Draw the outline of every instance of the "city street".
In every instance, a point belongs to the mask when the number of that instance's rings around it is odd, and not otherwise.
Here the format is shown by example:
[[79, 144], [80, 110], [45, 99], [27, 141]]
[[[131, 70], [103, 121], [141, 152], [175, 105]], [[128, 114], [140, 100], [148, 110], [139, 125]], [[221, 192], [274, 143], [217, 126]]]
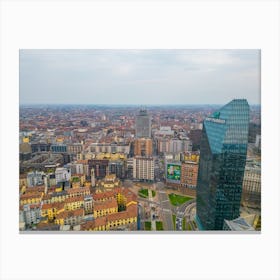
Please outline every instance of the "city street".
[[164, 229], [168, 231], [172, 231], [174, 230], [172, 216], [172, 212], [170, 202], [167, 194], [166, 191], [163, 190], [161, 185], [157, 184], [158, 196], [162, 211], [162, 213]]

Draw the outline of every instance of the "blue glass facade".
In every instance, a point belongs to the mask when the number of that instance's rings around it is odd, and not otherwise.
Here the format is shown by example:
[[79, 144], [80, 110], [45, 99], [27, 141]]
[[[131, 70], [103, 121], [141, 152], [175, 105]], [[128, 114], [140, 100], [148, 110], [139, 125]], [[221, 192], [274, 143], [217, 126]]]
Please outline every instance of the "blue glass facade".
[[66, 153], [67, 151], [67, 146], [65, 145], [51, 145], [51, 152], [58, 153]]
[[231, 220], [239, 217], [239, 212], [242, 190], [242, 185], [246, 160], [248, 138], [249, 118], [249, 106], [247, 100], [243, 99], [235, 99], [204, 120], [201, 143], [197, 190], [197, 218], [201, 226], [206, 230], [223, 230], [224, 219]]

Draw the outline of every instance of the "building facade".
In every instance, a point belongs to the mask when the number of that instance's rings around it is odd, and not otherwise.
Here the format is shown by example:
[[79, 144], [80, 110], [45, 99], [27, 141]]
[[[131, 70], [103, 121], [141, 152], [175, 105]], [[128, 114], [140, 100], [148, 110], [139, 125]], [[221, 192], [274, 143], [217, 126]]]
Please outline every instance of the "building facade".
[[152, 148], [153, 142], [152, 144], [152, 139], [146, 138], [136, 138], [134, 142], [134, 155], [137, 156], [152, 156], [153, 150], [152, 152]]
[[143, 180], [153, 181], [154, 179], [154, 161], [153, 157], [142, 157], [138, 156], [133, 158], [133, 177], [134, 179]]
[[136, 134], [136, 138], [151, 138], [151, 119], [147, 112], [147, 110], [143, 109], [141, 109], [136, 117], [135, 124]]
[[261, 209], [261, 167], [260, 163], [256, 162], [247, 162], [245, 169], [244, 177], [243, 181], [242, 200], [242, 205], [248, 207], [254, 208]]
[[196, 162], [190, 161], [186, 161], [182, 163], [181, 180], [181, 185], [188, 188], [195, 189], [197, 185], [198, 171], [198, 163]]
[[246, 161], [248, 137], [249, 117], [249, 107], [248, 102], [244, 99], [235, 99], [204, 120], [203, 125], [198, 176], [197, 193], [197, 220], [200, 228], [206, 230], [223, 230], [224, 220], [233, 220], [239, 217], [240, 206], [242, 190], [242, 185]]

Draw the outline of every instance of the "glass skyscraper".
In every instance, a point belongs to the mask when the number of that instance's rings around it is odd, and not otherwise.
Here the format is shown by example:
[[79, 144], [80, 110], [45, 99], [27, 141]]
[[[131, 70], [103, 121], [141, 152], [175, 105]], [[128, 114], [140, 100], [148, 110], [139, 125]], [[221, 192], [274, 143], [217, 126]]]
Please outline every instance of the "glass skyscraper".
[[147, 112], [147, 110], [143, 109], [141, 109], [136, 117], [135, 125], [136, 127], [136, 138], [151, 138], [151, 119]]
[[204, 120], [201, 143], [197, 190], [197, 221], [201, 229], [206, 230], [223, 230], [224, 220], [232, 220], [239, 217], [240, 205], [242, 190], [242, 185], [246, 161], [249, 121], [249, 106], [247, 100], [243, 99], [235, 99]]

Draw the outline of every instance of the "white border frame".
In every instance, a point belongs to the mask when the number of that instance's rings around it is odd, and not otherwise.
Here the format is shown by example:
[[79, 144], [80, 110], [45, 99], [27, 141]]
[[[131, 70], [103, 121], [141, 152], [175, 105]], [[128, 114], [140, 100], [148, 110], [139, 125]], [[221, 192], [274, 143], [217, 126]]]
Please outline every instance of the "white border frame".
[[[279, 279], [279, 158], [279, 33], [279, 1], [273, 1], [161, 1], [144, 2], [116, 1], [24, 1], [5, 1], [1, 2], [1, 151], [1, 194], [0, 213], [1, 217], [0, 272], [1, 279], [173, 279]], [[258, 48], [262, 50], [262, 191], [262, 233], [258, 235], [166, 235], [20, 235], [18, 231], [18, 208], [14, 198], [18, 196], [18, 52], [19, 48], [64, 48], [178, 48], [182, 49], [211, 48]]]

